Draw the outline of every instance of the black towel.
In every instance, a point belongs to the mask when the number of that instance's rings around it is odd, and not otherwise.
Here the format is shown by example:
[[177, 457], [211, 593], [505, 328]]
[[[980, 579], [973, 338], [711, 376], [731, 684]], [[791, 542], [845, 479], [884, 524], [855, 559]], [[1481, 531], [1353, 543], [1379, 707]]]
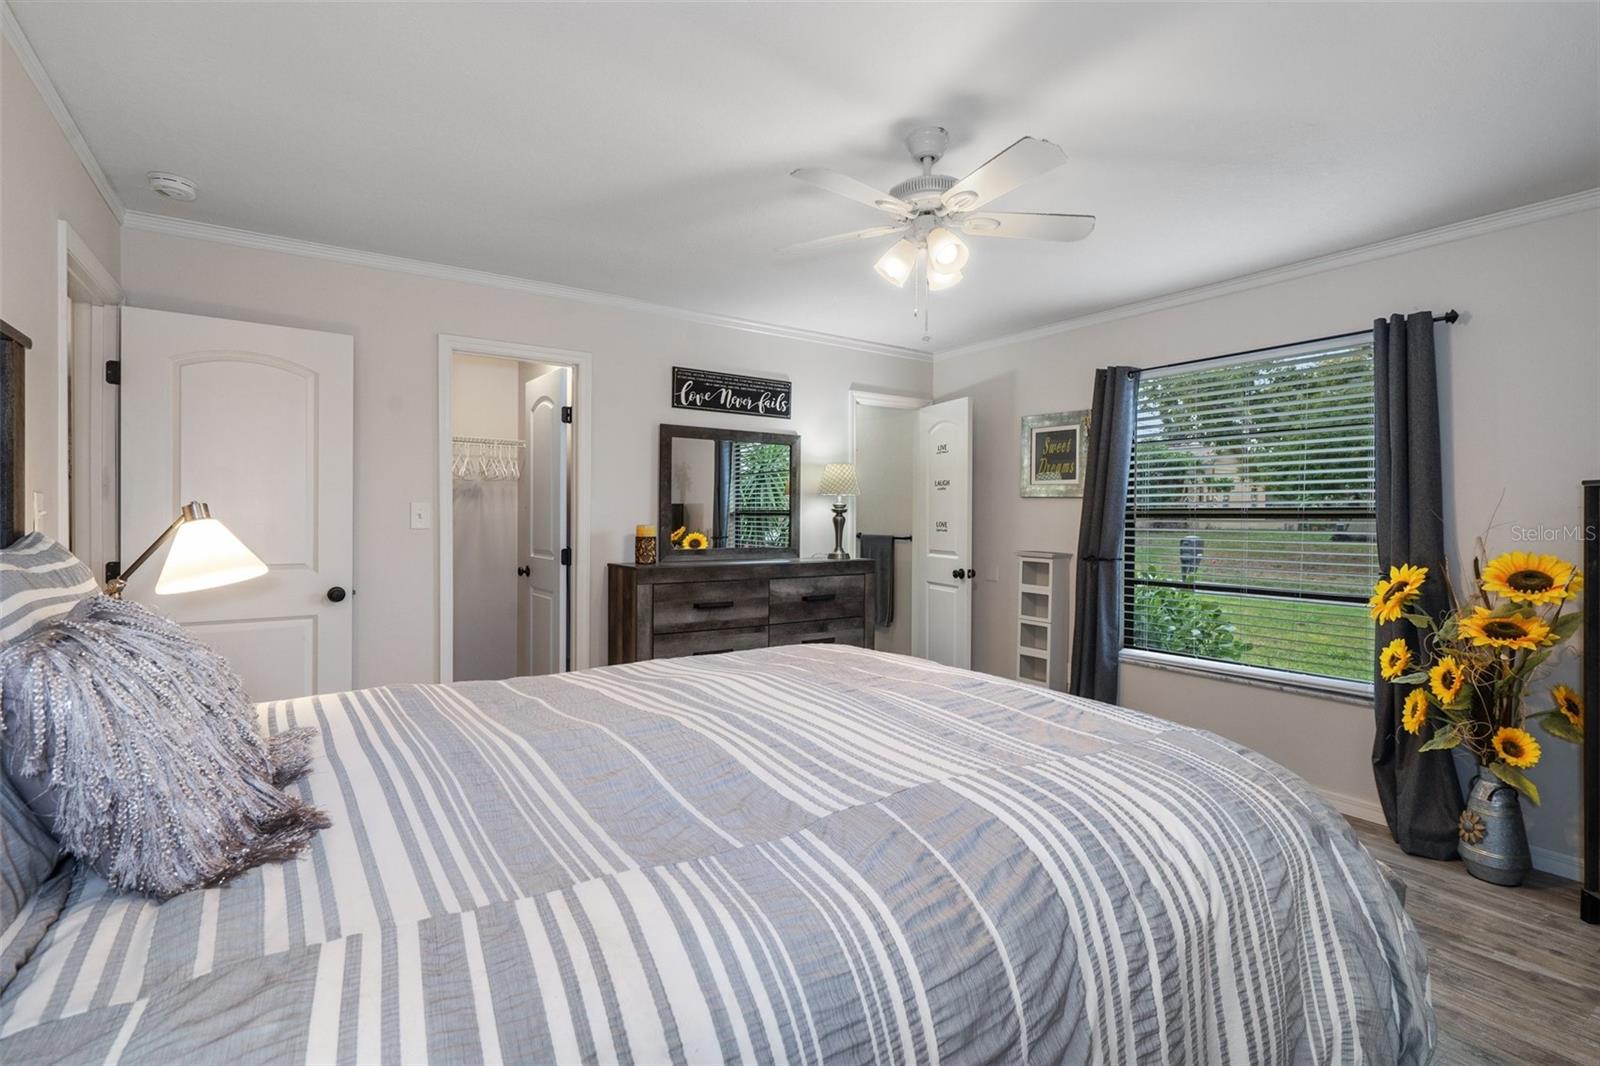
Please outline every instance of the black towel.
[[894, 539], [892, 535], [864, 534], [860, 538], [861, 557], [874, 563], [875, 593], [875, 625], [879, 628], [886, 628], [894, 623]]

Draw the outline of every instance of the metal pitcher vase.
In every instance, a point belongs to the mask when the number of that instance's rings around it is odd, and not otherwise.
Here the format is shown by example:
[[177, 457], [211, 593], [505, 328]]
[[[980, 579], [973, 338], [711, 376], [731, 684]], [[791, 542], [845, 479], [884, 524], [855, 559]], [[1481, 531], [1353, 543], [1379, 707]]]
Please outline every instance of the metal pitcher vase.
[[1458, 853], [1472, 875], [1482, 880], [1504, 886], [1515, 886], [1521, 883], [1532, 865], [1519, 795], [1516, 790], [1488, 774], [1479, 774], [1472, 782], [1466, 808], [1461, 812], [1458, 830]]

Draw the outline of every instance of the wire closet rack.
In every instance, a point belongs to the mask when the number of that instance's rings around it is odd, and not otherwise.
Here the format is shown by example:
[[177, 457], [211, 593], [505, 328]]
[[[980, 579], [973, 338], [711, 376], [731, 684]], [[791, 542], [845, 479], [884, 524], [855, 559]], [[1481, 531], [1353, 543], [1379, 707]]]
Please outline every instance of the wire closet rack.
[[525, 446], [523, 442], [509, 439], [468, 436], [452, 436], [452, 475], [455, 480], [476, 481], [516, 481], [520, 475], [522, 451]]

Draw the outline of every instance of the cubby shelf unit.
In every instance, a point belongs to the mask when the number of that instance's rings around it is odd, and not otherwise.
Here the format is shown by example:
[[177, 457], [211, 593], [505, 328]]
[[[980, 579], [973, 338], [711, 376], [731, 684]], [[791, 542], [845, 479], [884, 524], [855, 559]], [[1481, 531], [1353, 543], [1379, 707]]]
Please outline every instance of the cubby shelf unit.
[[1058, 552], [1020, 551], [1018, 555], [1019, 613], [1017, 623], [1017, 677], [1020, 681], [1062, 691], [1067, 689], [1070, 605], [1071, 554]]

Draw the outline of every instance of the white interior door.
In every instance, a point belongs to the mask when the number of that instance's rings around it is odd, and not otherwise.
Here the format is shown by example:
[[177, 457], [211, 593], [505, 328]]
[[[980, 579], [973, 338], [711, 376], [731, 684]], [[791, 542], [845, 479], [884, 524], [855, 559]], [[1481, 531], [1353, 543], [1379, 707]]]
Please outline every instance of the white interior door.
[[971, 406], [965, 397], [923, 407], [917, 413], [913, 513], [913, 654], [947, 665], [971, 668], [972, 510]]
[[569, 425], [562, 420], [562, 410], [570, 405], [570, 368], [553, 368], [525, 383], [527, 489], [525, 601], [527, 605], [530, 674], [562, 673], [568, 666], [568, 566], [561, 561], [568, 544], [568, 473]]
[[269, 566], [269, 574], [245, 583], [182, 595], [155, 597], [152, 590], [165, 558], [165, 547], [131, 578], [125, 596], [152, 604], [226, 657], [242, 677], [251, 699], [265, 700], [347, 689], [352, 685], [352, 463], [353, 339], [347, 335], [124, 307], [122, 314], [121, 495], [121, 562], [126, 565], [163, 531], [186, 501], [199, 500]]

